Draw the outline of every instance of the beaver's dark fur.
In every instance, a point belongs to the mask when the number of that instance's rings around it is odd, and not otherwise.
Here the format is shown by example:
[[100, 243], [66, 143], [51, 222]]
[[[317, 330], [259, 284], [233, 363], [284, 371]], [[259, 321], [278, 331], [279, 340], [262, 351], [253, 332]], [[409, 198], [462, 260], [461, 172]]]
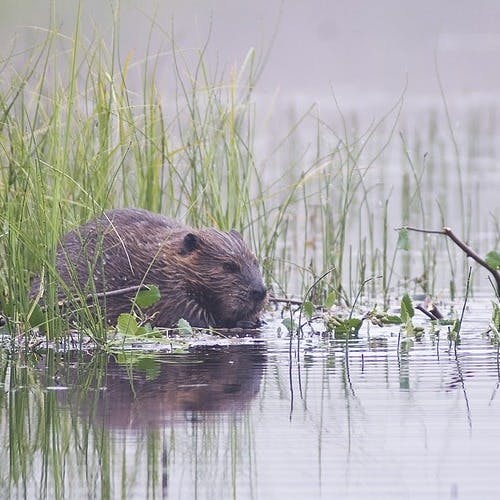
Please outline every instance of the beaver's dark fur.
[[109, 323], [114, 323], [119, 314], [130, 311], [134, 293], [102, 296], [102, 292], [109, 292], [139, 285], [155, 284], [160, 289], [161, 299], [145, 312], [153, 325], [165, 327], [175, 326], [181, 317], [195, 327], [250, 327], [259, 325], [259, 318], [266, 296], [266, 291], [257, 260], [237, 231], [223, 232], [212, 228], [194, 229], [145, 210], [128, 208], [112, 210], [66, 234], [58, 247], [57, 270], [68, 289], [63, 296], [74, 294], [79, 296], [100, 293], [99, 300]]

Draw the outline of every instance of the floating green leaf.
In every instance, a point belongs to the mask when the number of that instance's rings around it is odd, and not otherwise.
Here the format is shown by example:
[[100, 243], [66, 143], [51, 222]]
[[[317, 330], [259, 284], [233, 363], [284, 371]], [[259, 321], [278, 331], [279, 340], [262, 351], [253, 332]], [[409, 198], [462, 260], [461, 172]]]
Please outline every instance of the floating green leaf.
[[282, 324], [290, 333], [296, 330], [297, 328], [296, 323], [290, 318], [285, 318], [282, 322]]
[[500, 253], [496, 251], [491, 251], [486, 255], [485, 260], [488, 265], [494, 269], [500, 270]]
[[156, 285], [147, 285], [146, 289], [140, 290], [137, 294], [134, 301], [139, 308], [144, 309], [149, 307], [158, 302], [161, 296], [159, 289]]
[[123, 313], [119, 315], [117, 322], [117, 329], [119, 333], [129, 336], [133, 335], [137, 335], [139, 327], [138, 326], [137, 321], [133, 315], [128, 313]]
[[182, 318], [178, 321], [177, 326], [179, 333], [179, 334], [187, 336], [193, 335], [193, 329], [189, 322]]
[[357, 318], [351, 318], [343, 321], [339, 324], [334, 326], [334, 334], [335, 338], [340, 339], [344, 339], [357, 338], [358, 334], [364, 320]]
[[160, 339], [165, 337], [165, 333], [160, 330], [153, 328], [150, 322], [148, 322], [141, 327], [140, 326], [141, 331], [143, 331], [145, 336], [149, 338], [160, 338]]

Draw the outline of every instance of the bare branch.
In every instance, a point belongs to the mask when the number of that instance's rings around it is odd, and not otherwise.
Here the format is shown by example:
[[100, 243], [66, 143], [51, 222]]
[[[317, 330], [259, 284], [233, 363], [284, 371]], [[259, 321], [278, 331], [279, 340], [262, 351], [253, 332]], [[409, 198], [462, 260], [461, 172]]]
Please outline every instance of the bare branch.
[[445, 227], [441, 230], [428, 230], [406, 226], [396, 229], [398, 230], [407, 229], [405, 230], [428, 234], [440, 234], [449, 237], [466, 255], [474, 260], [491, 273], [496, 281], [497, 293], [500, 293], [500, 272], [496, 269], [492, 267], [471, 248], [458, 238], [449, 227]]
[[70, 303], [70, 302], [75, 303], [85, 302], [86, 303], [95, 301], [96, 299], [105, 298], [127, 294], [143, 290], [148, 289], [148, 285], [137, 285], [124, 288], [108, 291], [89, 294], [84, 297], [79, 297], [75, 296], [70, 299], [64, 299], [59, 301], [58, 304], [59, 307], [64, 307]]

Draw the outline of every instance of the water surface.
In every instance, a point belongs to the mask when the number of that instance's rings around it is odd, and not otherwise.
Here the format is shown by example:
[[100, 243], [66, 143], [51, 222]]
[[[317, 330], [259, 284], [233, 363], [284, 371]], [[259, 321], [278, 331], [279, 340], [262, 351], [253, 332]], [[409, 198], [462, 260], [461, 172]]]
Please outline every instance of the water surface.
[[500, 409], [496, 392], [500, 382], [497, 347], [485, 336], [488, 301], [473, 301], [464, 320], [462, 342], [456, 347], [448, 342], [445, 326], [438, 335], [429, 333], [428, 323], [424, 337], [398, 350], [398, 329], [371, 327], [362, 331], [360, 338], [347, 342], [307, 334], [299, 346], [279, 333], [279, 319], [271, 320], [258, 338], [220, 340], [220, 346], [196, 346], [186, 354], [140, 355], [127, 361], [117, 356], [49, 353], [38, 359], [2, 356], [2, 375], [5, 389], [0, 408], [2, 455], [1, 496], [5, 498], [87, 497], [100, 498], [302, 498], [498, 498], [499, 490], [497, 480]]

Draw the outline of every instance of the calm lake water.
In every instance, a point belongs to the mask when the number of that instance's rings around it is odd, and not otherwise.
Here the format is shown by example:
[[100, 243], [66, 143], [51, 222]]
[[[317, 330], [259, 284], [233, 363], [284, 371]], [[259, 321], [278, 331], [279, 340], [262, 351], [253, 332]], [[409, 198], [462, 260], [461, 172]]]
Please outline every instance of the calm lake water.
[[[258, 0], [247, 6], [218, 1], [167, 2], [124, 0], [105, 6], [97, 0], [78, 3], [26, 0], [20, 5], [9, 2], [0, 5], [0, 61], [9, 60], [2, 75], [7, 81], [27, 64], [26, 47], [34, 48], [41, 42], [52, 17], [60, 35], [54, 43], [58, 70], [65, 75], [78, 12], [82, 42], [77, 51], [82, 60], [86, 51], [95, 51], [95, 37], [110, 53], [115, 42], [117, 62], [126, 67], [131, 102], [141, 109], [146, 60], [150, 75], [154, 65], [155, 82], [173, 149], [185, 147], [176, 143], [176, 113], [187, 104], [182, 100], [179, 79], [190, 89], [201, 48], [209, 81], [219, 88], [235, 82], [244, 95], [248, 80], [236, 76], [253, 48], [258, 79], [247, 107], [252, 130], [251, 161], [255, 163], [260, 182], [255, 184], [255, 206], [264, 198], [271, 221], [297, 181], [305, 175], [284, 218], [277, 246], [276, 265], [289, 282], [276, 284], [292, 295], [300, 295], [316, 276], [332, 266], [325, 259], [325, 253], [344, 253], [342, 282], [351, 300], [365, 277], [391, 274], [393, 293], [421, 291], [416, 283], [426, 273], [431, 293], [447, 298], [453, 272], [457, 295], [463, 292], [468, 269], [462, 252], [440, 237], [411, 234], [411, 253], [399, 253], [394, 260], [394, 272], [389, 270], [398, 238], [394, 229], [405, 224], [434, 230], [448, 225], [482, 256], [499, 246], [499, 176], [500, 70], [495, 63], [500, 52], [500, 31], [495, 21], [500, 13], [500, 4], [493, 0], [485, 0], [479, 9], [474, 2], [445, 0], [437, 4], [428, 0], [404, 9], [394, 0], [372, 3], [344, 0], [330, 4], [321, 0], [306, 3]], [[324, 244], [327, 231], [340, 226], [344, 217], [347, 222], [341, 250]], [[473, 290], [484, 293], [492, 291], [486, 274], [475, 267], [472, 277]], [[83, 68], [78, 82], [82, 93], [88, 78]], [[201, 82], [196, 90], [203, 102], [206, 82]], [[263, 215], [253, 214], [258, 225]], [[180, 63], [179, 77], [173, 68]], [[227, 103], [222, 91], [221, 106]]]
[[500, 401], [497, 396], [500, 380], [498, 350], [485, 335], [489, 301], [475, 300], [466, 312], [460, 346], [449, 345], [444, 326], [438, 335], [429, 333], [429, 325], [422, 319], [428, 334], [398, 350], [398, 329], [373, 327], [362, 330], [360, 338], [348, 342], [306, 335], [299, 346], [278, 334], [280, 319], [272, 316], [258, 338], [233, 339], [195, 347], [188, 353], [122, 358], [113, 356], [52, 353], [36, 359], [2, 356], [1, 372], [4, 390], [0, 403], [1, 456], [0, 498], [286, 498], [483, 498], [499, 498], [497, 446], [500, 440]]
[[[135, 352], [113, 356], [72, 351], [39, 355], [12, 354], [9, 348], [0, 350], [0, 444], [0, 498], [255, 499], [362, 498], [499, 499], [500, 402], [497, 396], [500, 380], [498, 349], [487, 336], [493, 293], [485, 272], [473, 269], [474, 298], [469, 301], [459, 346], [449, 345], [446, 326], [436, 335], [422, 315], [418, 320], [425, 328], [424, 336], [401, 347], [398, 327], [363, 327], [359, 339], [346, 342], [307, 333], [298, 345], [288, 339], [278, 313], [270, 313], [259, 337], [200, 342], [187, 353], [143, 355]], [[257, 162], [268, 185], [284, 175], [281, 165], [298, 167], [284, 174], [292, 178], [314, 160], [320, 119], [333, 131], [324, 141], [334, 144], [345, 131], [368, 143], [358, 168], [370, 168], [360, 209], [351, 215], [346, 244], [356, 262], [360, 241], [372, 230], [373, 248], [383, 248], [382, 218], [387, 207], [388, 228], [401, 226], [405, 209], [411, 213], [410, 222], [433, 229], [449, 224], [482, 255], [499, 246], [500, 68], [499, 1], [400, 2], [316, 2], [165, 2], [155, 11], [159, 24], [168, 28], [175, 17], [175, 41], [187, 54], [210, 38], [207, 56], [208, 65], [230, 71], [241, 64], [252, 45], [261, 56], [273, 46], [255, 94]], [[0, 35], [2, 59], [13, 49], [9, 42], [17, 35], [14, 53], [36, 41], [39, 31], [25, 26], [47, 26], [49, 2], [27, 1], [0, 5]], [[120, 56], [142, 62], [148, 42], [154, 2], [121, 1]], [[317, 236], [321, 203], [315, 204], [315, 184], [307, 194], [307, 213], [291, 213], [286, 257], [299, 266], [321, 256], [309, 241], [304, 257], [304, 223]], [[467, 267], [460, 252], [434, 240], [433, 288], [448, 313], [450, 265], [457, 270], [457, 296], [461, 295]], [[410, 253], [397, 262], [391, 296], [395, 305], [401, 293], [418, 287], [412, 282], [422, 273], [423, 240], [415, 239]], [[168, 102], [172, 88], [162, 85], [171, 75], [170, 37], [161, 29], [152, 31], [150, 52], [166, 52], [158, 73], [162, 99]], [[109, 35], [113, 17], [101, 1], [87, 0], [83, 10], [83, 30], [90, 39], [95, 26]], [[62, 33], [73, 34], [76, 2], [57, 2]], [[316, 107], [285, 146], [267, 158], [311, 104]], [[366, 131], [393, 107], [406, 86], [403, 106], [368, 137]], [[410, 200], [403, 195], [403, 182], [411, 182]], [[454, 303], [455, 317], [462, 304], [459, 299]], [[388, 243], [393, 248], [397, 238], [394, 232]], [[420, 181], [420, 199], [414, 186]]]

